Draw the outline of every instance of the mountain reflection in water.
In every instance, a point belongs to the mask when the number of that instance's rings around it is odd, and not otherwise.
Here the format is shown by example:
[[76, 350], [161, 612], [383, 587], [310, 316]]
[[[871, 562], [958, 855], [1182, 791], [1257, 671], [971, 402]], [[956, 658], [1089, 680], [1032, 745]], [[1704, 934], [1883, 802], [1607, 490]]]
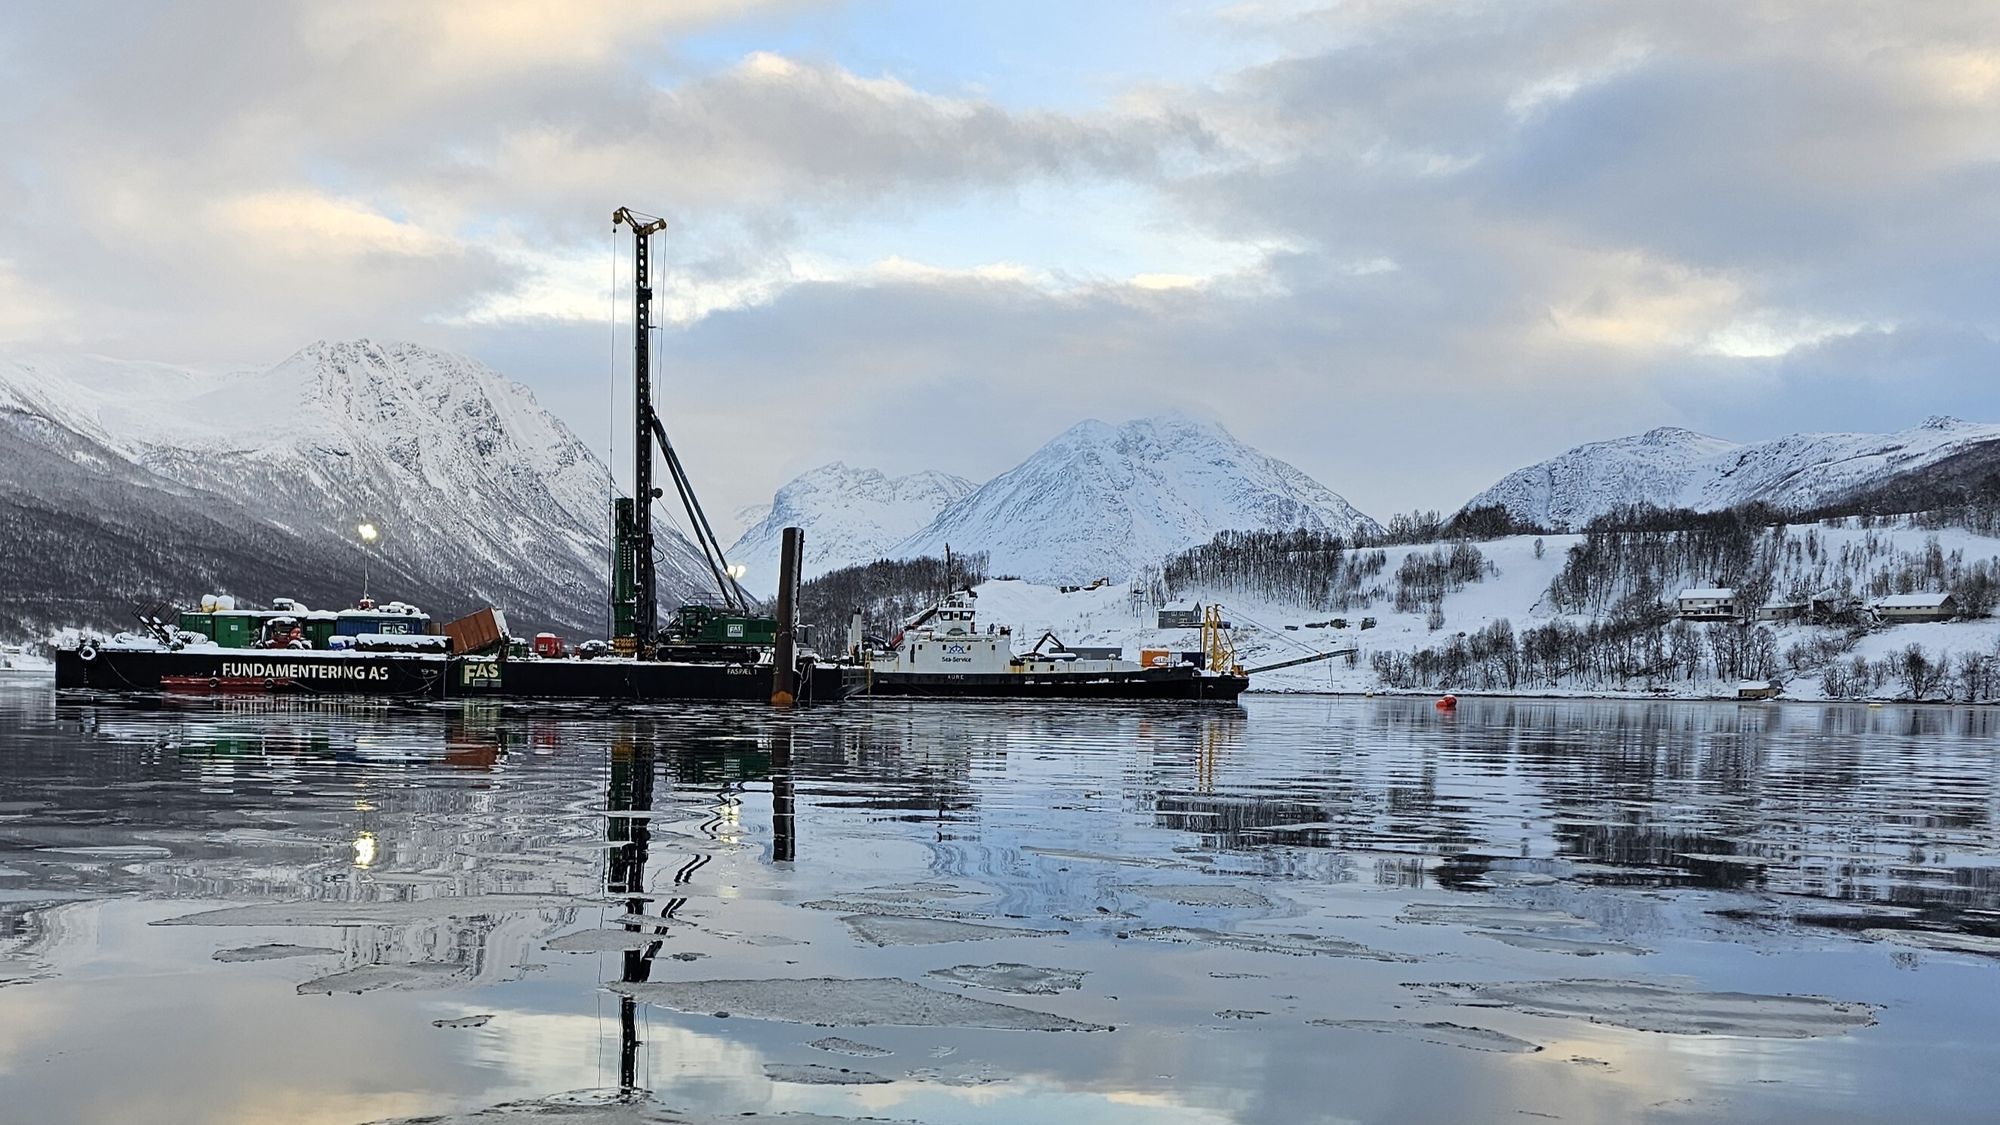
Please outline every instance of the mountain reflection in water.
[[558, 1113], [552, 1098], [625, 1106], [639, 1120], [786, 1112], [938, 1122], [1052, 1117], [1080, 1121], [1472, 1120], [1523, 1112], [1596, 1120], [1639, 1116], [1981, 1120], [2000, 1084], [1980, 1058], [2000, 1021], [1978, 998], [2000, 974], [2000, 898], [1994, 891], [2000, 717], [1993, 710], [1466, 700], [1450, 715], [1417, 700], [1247, 699], [1242, 708], [881, 704], [783, 712], [722, 707], [550, 710], [247, 701], [133, 705], [0, 691], [0, 1101], [27, 1120], [382, 1120], [514, 1105], [508, 1119]]

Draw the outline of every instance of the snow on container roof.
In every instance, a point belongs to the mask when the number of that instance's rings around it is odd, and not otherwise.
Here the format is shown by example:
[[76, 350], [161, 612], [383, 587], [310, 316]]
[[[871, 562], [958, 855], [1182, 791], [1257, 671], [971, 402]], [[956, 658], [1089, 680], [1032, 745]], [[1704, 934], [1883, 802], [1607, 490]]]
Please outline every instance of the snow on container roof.
[[1878, 599], [1873, 604], [1879, 608], [1936, 608], [1942, 606], [1952, 595], [1945, 592], [1926, 592], [1886, 596]]
[[1677, 597], [1681, 600], [1729, 600], [1736, 598], [1736, 591], [1731, 588], [1691, 588], [1682, 590]]

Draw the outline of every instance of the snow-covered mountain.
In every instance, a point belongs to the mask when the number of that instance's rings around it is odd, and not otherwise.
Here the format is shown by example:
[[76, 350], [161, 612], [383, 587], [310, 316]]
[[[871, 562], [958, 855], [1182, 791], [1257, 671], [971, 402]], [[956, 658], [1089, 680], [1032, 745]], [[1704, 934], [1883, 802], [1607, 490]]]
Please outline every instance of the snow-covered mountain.
[[754, 591], [775, 591], [782, 530], [795, 525], [805, 530], [805, 579], [828, 571], [884, 557], [890, 548], [937, 517], [940, 510], [974, 490], [974, 483], [943, 472], [924, 471], [893, 478], [873, 469], [855, 468], [836, 462], [808, 471], [779, 488], [769, 506], [745, 510], [755, 521], [728, 551], [729, 561], [746, 566], [745, 585]]
[[1468, 508], [1500, 504], [1515, 517], [1542, 527], [1575, 528], [1614, 508], [1643, 502], [1665, 507], [1717, 510], [1755, 501], [1799, 509], [1836, 504], [2000, 442], [2000, 425], [1971, 423], [1949, 417], [1934, 417], [1917, 427], [1889, 434], [1804, 433], [1744, 445], [1672, 427], [1580, 446], [1550, 460], [1515, 471], [1468, 502]]
[[1102, 577], [1120, 579], [1226, 530], [1309, 528], [1346, 534], [1381, 531], [1378, 524], [1309, 476], [1240, 442], [1217, 425], [1175, 414], [1114, 425], [1088, 420], [1054, 438], [1019, 465], [963, 497], [888, 552], [893, 558], [940, 554], [947, 543], [956, 551], [989, 552], [992, 572], [1038, 581], [1073, 582]]
[[[31, 552], [72, 554], [45, 596], [78, 598], [78, 613], [103, 617], [106, 607], [222, 589], [256, 598], [287, 593], [318, 604], [342, 604], [358, 592], [363, 556], [354, 529], [364, 521], [381, 529], [370, 565], [376, 595], [407, 598], [443, 615], [491, 602], [526, 624], [549, 623], [574, 631], [601, 631], [608, 578], [608, 474], [599, 460], [524, 387], [470, 359], [405, 343], [317, 342], [269, 369], [186, 368], [85, 356], [0, 360], [0, 419], [11, 440], [0, 444], [0, 470], [23, 480], [0, 519], [39, 546], [0, 547], [32, 568]], [[697, 589], [698, 556], [686, 541], [663, 536], [665, 598]], [[137, 539], [152, 577], [126, 572]], [[66, 495], [75, 501], [56, 511], [47, 498]]]

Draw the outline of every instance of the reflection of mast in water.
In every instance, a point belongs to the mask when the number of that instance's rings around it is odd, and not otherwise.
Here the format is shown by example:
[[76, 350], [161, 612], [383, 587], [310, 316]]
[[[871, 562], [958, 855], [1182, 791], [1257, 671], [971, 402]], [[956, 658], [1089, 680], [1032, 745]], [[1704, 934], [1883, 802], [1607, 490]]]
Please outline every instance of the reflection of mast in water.
[[[607, 841], [619, 845], [609, 852], [606, 890], [614, 896], [626, 896], [627, 931], [642, 932], [642, 925], [631, 919], [646, 912], [645, 882], [650, 843], [650, 821], [647, 816], [617, 815], [621, 813], [650, 814], [653, 806], [654, 760], [651, 745], [637, 745], [628, 734], [612, 745], [607, 801]], [[620, 996], [621, 1039], [618, 1088], [621, 1098], [630, 1100], [639, 1096], [635, 1073], [637, 1052], [636, 1000], [628, 994]], [[628, 983], [648, 981], [653, 961], [662, 943], [656, 939], [642, 948], [624, 950], [621, 980]]]
[[[605, 891], [614, 898], [622, 898], [625, 912], [622, 924], [629, 933], [658, 935], [642, 946], [623, 951], [620, 981], [631, 984], [649, 981], [668, 926], [688, 901], [683, 895], [664, 899], [656, 921], [648, 915], [648, 875], [656, 763], [654, 746], [627, 732], [620, 735], [611, 747], [607, 802], [606, 840], [615, 846], [608, 851]], [[795, 840], [791, 734], [789, 730], [772, 751], [771, 774], [773, 789], [773, 861], [789, 862], [794, 858]], [[638, 1083], [637, 999], [627, 993], [620, 996], [619, 1094], [622, 1100], [637, 1101], [645, 1096]], [[730, 795], [731, 781], [723, 779], [720, 807], [700, 829], [713, 836], [718, 828], [734, 823], [738, 801]], [[709, 852], [695, 851], [675, 872], [671, 885], [683, 888], [714, 856]]]

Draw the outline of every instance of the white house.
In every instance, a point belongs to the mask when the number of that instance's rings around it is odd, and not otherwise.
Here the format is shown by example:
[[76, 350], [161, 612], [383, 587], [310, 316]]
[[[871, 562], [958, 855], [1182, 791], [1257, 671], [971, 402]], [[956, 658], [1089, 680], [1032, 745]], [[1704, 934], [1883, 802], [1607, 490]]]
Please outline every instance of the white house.
[[1696, 620], [1734, 620], [1738, 617], [1737, 594], [1733, 588], [1691, 588], [1680, 591], [1676, 601], [1677, 614], [1682, 618]]
[[1869, 607], [1877, 620], [1886, 623], [1949, 621], [1958, 614], [1958, 606], [1953, 594], [1940, 592], [1927, 592], [1887, 596], [1876, 599]]

